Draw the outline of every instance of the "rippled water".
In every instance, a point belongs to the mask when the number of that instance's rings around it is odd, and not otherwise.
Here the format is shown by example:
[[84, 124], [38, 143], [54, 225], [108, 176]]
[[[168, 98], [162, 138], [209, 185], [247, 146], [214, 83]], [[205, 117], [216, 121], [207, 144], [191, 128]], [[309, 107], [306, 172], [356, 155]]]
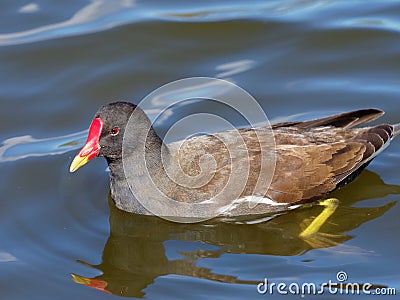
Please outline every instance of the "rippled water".
[[[399, 228], [400, 160], [400, 142], [396, 141], [370, 165], [358, 180], [334, 194], [342, 203], [322, 229], [326, 238], [319, 248], [304, 242], [298, 236], [304, 225], [322, 210], [319, 206], [304, 207], [266, 222], [252, 225], [219, 223], [211, 221], [200, 224], [175, 224], [159, 219], [125, 214], [108, 203], [108, 175], [105, 162], [99, 158], [72, 175], [67, 172], [71, 159], [84, 141], [87, 128], [94, 113], [100, 105], [117, 100], [129, 100], [136, 103], [151, 91], [168, 82], [192, 76], [206, 76], [226, 79], [244, 88], [258, 100], [272, 121], [302, 119], [365, 107], [378, 107], [388, 112], [381, 120], [391, 123], [400, 122], [399, 89], [400, 51], [400, 3], [395, 1], [294, 0], [290, 1], [168, 1], [97, 0], [85, 1], [74, 0], [61, 3], [6, 1], [0, 11], [0, 143], [0, 187], [2, 194], [0, 205], [0, 299], [113, 299], [115, 295], [156, 299], [223, 299], [280, 298], [278, 294], [260, 296], [257, 292], [257, 283], [267, 278], [271, 282], [314, 282], [318, 284], [336, 279], [338, 271], [346, 271], [349, 282], [368, 283], [400, 289], [398, 264], [400, 245], [397, 233]], [[161, 132], [184, 114], [188, 106], [173, 111], [158, 127]], [[326, 293], [317, 299], [348, 297]]]

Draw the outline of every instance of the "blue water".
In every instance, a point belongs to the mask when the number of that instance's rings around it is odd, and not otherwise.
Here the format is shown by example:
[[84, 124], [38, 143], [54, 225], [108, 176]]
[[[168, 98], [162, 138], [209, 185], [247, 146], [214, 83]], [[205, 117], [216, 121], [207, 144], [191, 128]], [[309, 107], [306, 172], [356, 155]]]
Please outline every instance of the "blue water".
[[[286, 284], [308, 282], [319, 284], [336, 279], [337, 272], [344, 271], [348, 276], [347, 282], [366, 283], [397, 289], [397, 296], [381, 296], [382, 299], [396, 299], [400, 292], [398, 264], [400, 245], [397, 233], [399, 228], [400, 160], [400, 144], [396, 139], [368, 168], [357, 181], [334, 194], [342, 203], [322, 229], [336, 243], [313, 247], [298, 238], [302, 224], [317, 216], [322, 208], [315, 206], [302, 208], [268, 221], [253, 225], [224, 224], [210, 221], [203, 224], [177, 224], [158, 219], [125, 214], [108, 203], [108, 174], [105, 160], [96, 159], [73, 175], [68, 172], [70, 162], [85, 140], [86, 131], [97, 108], [111, 101], [126, 100], [137, 103], [150, 92], [167, 83], [187, 77], [204, 76], [229, 80], [249, 92], [261, 105], [271, 121], [302, 120], [364, 107], [377, 107], [387, 112], [380, 121], [390, 123], [400, 122], [399, 89], [400, 51], [400, 3], [393, 1], [229, 1], [119, 1], [90, 0], [55, 3], [48, 1], [20, 2], [6, 1], [0, 11], [0, 168], [0, 238], [0, 299], [114, 299], [118, 296], [143, 297], [150, 299], [225, 299], [282, 298], [278, 293], [262, 295], [257, 294], [257, 284], [267, 278], [270, 282]], [[173, 108], [158, 124], [158, 130], [163, 131], [190, 111], [209, 109], [224, 115], [224, 107], [191, 103], [185, 106]], [[336, 299], [350, 296], [326, 292], [317, 299]], [[152, 118], [160, 107], [155, 103], [146, 110]], [[233, 123], [239, 127], [243, 123], [239, 117]]]

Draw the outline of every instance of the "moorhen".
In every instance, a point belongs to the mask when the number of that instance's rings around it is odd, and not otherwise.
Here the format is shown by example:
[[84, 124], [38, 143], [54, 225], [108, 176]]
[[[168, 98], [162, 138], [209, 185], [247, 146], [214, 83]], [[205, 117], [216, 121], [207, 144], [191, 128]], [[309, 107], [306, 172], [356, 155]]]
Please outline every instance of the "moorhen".
[[[96, 156], [104, 156], [109, 164], [111, 195], [117, 207], [122, 210], [140, 214], [156, 214], [143, 202], [154, 197], [154, 188], [158, 189], [160, 205], [164, 197], [172, 199], [177, 203], [194, 203], [198, 204], [189, 215], [203, 217], [209, 216], [230, 217], [266, 214], [288, 210], [302, 204], [322, 199], [328, 193], [352, 181], [370, 162], [379, 153], [385, 148], [394, 137], [400, 133], [400, 124], [392, 125], [384, 124], [371, 127], [357, 128], [355, 126], [372, 121], [384, 114], [382, 110], [370, 108], [358, 110], [307, 121], [281, 123], [265, 127], [230, 130], [211, 135], [195, 136], [184, 141], [165, 144], [152, 128], [150, 120], [140, 108], [133, 104], [125, 102], [116, 102], [101, 107], [96, 114], [90, 126], [86, 143], [71, 163], [70, 172], [75, 171]], [[320, 218], [327, 219], [337, 205], [337, 200], [329, 199], [320, 203], [331, 210]], [[230, 177], [234, 177], [236, 181], [229, 183], [231, 187], [240, 186], [240, 193], [226, 191], [220, 196], [224, 186], [228, 184]], [[323, 222], [317, 218], [311, 232], [306, 232], [305, 236], [314, 233]], [[180, 178], [182, 174], [187, 176], [189, 184], [180, 184], [173, 177]], [[271, 165], [265, 159], [263, 163], [269, 167], [263, 169], [262, 162], [262, 150], [267, 150], [264, 159], [271, 157]], [[127, 129], [127, 123], [134, 111], [136, 115], [133, 124]], [[141, 136], [146, 138], [141, 148], [135, 138]], [[261, 184], [257, 183], [263, 172], [269, 173]], [[272, 144], [269, 136], [258, 133], [273, 132]], [[210, 205], [221, 200], [221, 206]], [[241, 164], [243, 160], [249, 161], [247, 166]], [[130, 141], [123, 147], [124, 140]], [[208, 209], [215, 211], [203, 212]], [[208, 173], [207, 168], [213, 169]], [[175, 213], [180, 213], [178, 208]]]

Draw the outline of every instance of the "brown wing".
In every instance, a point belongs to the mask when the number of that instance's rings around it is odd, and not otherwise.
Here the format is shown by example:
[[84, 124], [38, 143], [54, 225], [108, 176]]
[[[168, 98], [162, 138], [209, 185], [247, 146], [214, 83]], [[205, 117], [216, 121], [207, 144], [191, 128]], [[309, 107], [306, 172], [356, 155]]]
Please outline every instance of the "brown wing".
[[[176, 181], [187, 188], [176, 187], [173, 191], [178, 191], [172, 196], [176, 199], [186, 202], [189, 197], [191, 201], [197, 202], [206, 200], [214, 197], [224, 191], [224, 198], [231, 198], [233, 200], [241, 196], [252, 195], [258, 179], [260, 171], [261, 153], [261, 147], [268, 149], [270, 154], [274, 149], [274, 145], [272, 131], [269, 129], [240, 129], [227, 131], [215, 134], [195, 137], [184, 141], [183, 143], [175, 142], [168, 145], [173, 160], [171, 172]], [[240, 186], [239, 190], [235, 189]], [[230, 184], [230, 188], [226, 185]]]
[[355, 126], [370, 122], [378, 118], [384, 114], [384, 111], [378, 109], [372, 108], [367, 109], [363, 109], [339, 114], [317, 119], [299, 122], [292, 122], [280, 123], [272, 125], [272, 128], [275, 129], [281, 127], [295, 127], [301, 129], [308, 129], [318, 127], [329, 126], [345, 128], [351, 128]]
[[280, 146], [277, 147], [277, 158], [276, 171], [267, 196], [277, 202], [286, 203], [299, 203], [318, 198], [335, 189], [337, 185], [335, 178], [338, 175], [353, 169], [361, 162], [366, 146], [362, 143], [353, 142], [349, 143], [340, 142], [332, 144], [301, 146], [292, 147]]
[[[306, 134], [297, 134], [297, 145], [289, 144], [287, 140], [280, 137], [281, 144], [277, 144], [277, 161], [276, 170], [268, 196], [278, 202], [301, 203], [320, 198], [340, 186], [349, 182], [356, 177], [359, 173], [389, 141], [393, 135], [393, 127], [389, 125], [380, 125], [371, 128], [355, 129], [347, 129], [326, 127], [311, 130]], [[285, 130], [281, 131], [277, 136], [285, 136]], [[292, 141], [295, 135], [292, 129]]]
[[[350, 128], [353, 126], [373, 120], [383, 114], [381, 110], [371, 109], [366, 109], [305, 122], [283, 123], [273, 126], [276, 148], [271, 145], [270, 141], [259, 140], [255, 132], [269, 129], [240, 129], [239, 132], [245, 143], [239, 141], [237, 133], [233, 134], [229, 131], [219, 133], [214, 136], [201, 136], [190, 139], [181, 144], [173, 143], [169, 145], [172, 155], [177, 161], [172, 166], [179, 166], [179, 170], [190, 176], [189, 185], [197, 187], [191, 188], [174, 186], [173, 193], [174, 198], [181, 201], [191, 200], [195, 202], [210, 199], [223, 189], [233, 172], [243, 172], [243, 176], [239, 176], [240, 184], [245, 180], [246, 184], [240, 196], [261, 195], [256, 187], [257, 182], [260, 171], [260, 148], [276, 152], [276, 166], [270, 189], [264, 195], [277, 202], [290, 204], [307, 202], [320, 198], [329, 192], [353, 179], [391, 138], [393, 134], [393, 127], [388, 125], [382, 125], [370, 128]], [[246, 173], [238, 167], [244, 160], [250, 160], [250, 173]], [[202, 157], [207, 158], [208, 154], [214, 159], [205, 159], [206, 163], [201, 166]], [[223, 141], [230, 141], [228, 149]], [[204, 176], [199, 176], [202, 171], [206, 171]]]

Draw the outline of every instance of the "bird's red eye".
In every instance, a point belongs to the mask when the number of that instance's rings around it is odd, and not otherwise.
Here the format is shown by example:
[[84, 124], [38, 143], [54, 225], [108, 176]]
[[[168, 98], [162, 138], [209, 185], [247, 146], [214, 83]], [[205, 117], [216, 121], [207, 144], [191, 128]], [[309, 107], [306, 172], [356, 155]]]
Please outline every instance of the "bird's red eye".
[[118, 134], [119, 132], [119, 127], [115, 127], [110, 130], [110, 135], [113, 135], [114, 136]]

